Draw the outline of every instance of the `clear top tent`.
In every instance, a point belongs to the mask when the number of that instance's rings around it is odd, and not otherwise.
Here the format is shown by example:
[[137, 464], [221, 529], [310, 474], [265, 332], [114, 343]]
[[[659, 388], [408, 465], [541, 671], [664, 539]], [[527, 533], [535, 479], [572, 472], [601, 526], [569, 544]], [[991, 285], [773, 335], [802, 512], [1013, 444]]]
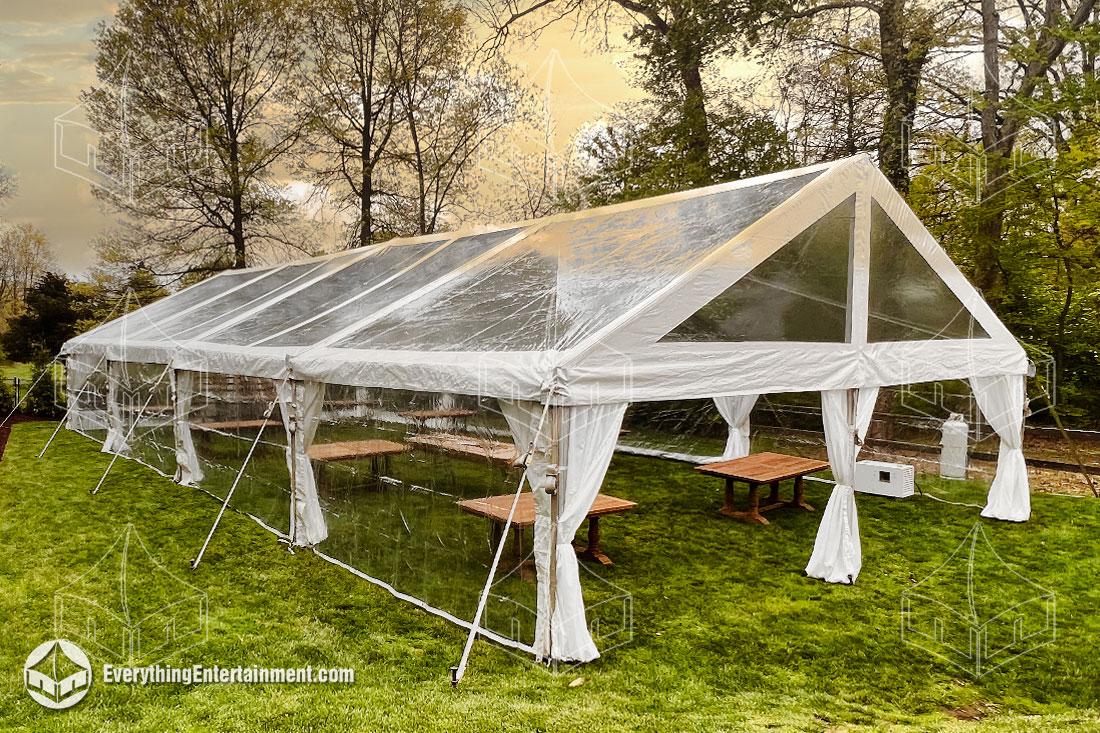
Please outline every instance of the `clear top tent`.
[[[746, 454], [749, 410], [761, 393], [820, 391], [828, 452], [837, 484], [823, 517], [807, 573], [834, 582], [852, 582], [859, 571], [859, 537], [851, 479], [878, 387], [952, 379], [970, 379], [979, 407], [1002, 441], [985, 516], [1023, 522], [1030, 515], [1027, 479], [1021, 448], [1028, 361], [1023, 350], [867, 156], [654, 198], [487, 229], [423, 236], [286, 264], [225, 272], [68, 341], [63, 350], [69, 367], [70, 425], [178, 479], [224, 495], [213, 476], [240, 473], [252, 446], [256, 460], [238, 504], [295, 544], [308, 545], [408, 599], [470, 627], [479, 595], [459, 592], [455, 577], [485, 575], [492, 558], [483, 524], [455, 508], [456, 500], [515, 491], [515, 462], [524, 461], [535, 504], [533, 552], [538, 583], [523, 582], [519, 559], [498, 572], [479, 632], [542, 658], [587, 661], [599, 655], [586, 618], [586, 595], [614, 599], [615, 589], [588, 584], [569, 544], [601, 487], [628, 403], [711, 398], [730, 426], [725, 458]], [[335, 475], [357, 463], [318, 461], [317, 445], [371, 439], [371, 492]], [[482, 456], [485, 466], [454, 459], [458, 454]]]

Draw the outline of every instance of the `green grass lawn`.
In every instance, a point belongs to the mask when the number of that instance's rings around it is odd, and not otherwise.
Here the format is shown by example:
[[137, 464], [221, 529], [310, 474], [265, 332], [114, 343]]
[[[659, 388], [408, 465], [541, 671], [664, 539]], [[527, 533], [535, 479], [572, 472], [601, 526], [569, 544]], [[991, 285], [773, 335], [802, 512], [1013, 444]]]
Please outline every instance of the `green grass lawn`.
[[17, 377], [23, 380], [27, 380], [31, 378], [32, 372], [32, 365], [28, 363], [11, 362], [6, 364], [0, 364], [0, 378], [5, 379], [9, 379]]
[[[900, 640], [900, 594], [940, 565], [979, 519], [977, 510], [917, 496], [907, 500], [859, 496], [864, 565], [856, 586], [833, 586], [803, 577], [820, 514], [779, 509], [769, 527], [750, 526], [721, 518], [721, 486], [680, 463], [626, 456], [615, 457], [603, 490], [640, 502], [633, 514], [605, 519], [603, 546], [617, 564], [596, 572], [634, 595], [634, 640], [594, 663], [555, 675], [487, 643], [476, 644], [464, 685], [452, 690], [448, 668], [459, 661], [465, 634], [306, 551], [291, 555], [272, 535], [241, 514], [227, 513], [198, 571], [187, 570], [218, 509], [211, 497], [167, 480], [132, 462], [119, 460], [100, 495], [88, 495], [109, 459], [88, 439], [62, 431], [44, 460], [34, 459], [55, 425], [17, 424], [0, 468], [0, 536], [5, 541], [0, 584], [0, 728], [18, 730], [384, 730], [388, 731], [577, 730], [969, 730], [976, 724], [955, 717], [978, 711], [982, 730], [1099, 730], [1100, 604], [1095, 538], [1100, 534], [1100, 501], [1035, 494], [1032, 521], [1022, 525], [982, 521], [990, 542], [1014, 570], [1058, 594], [1058, 640], [978, 679]], [[175, 664], [354, 667], [356, 682], [332, 687], [297, 685], [93, 685], [88, 697], [68, 712], [40, 708], [22, 689], [21, 665], [32, 648], [53, 637], [54, 591], [83, 575], [102, 555], [130, 522], [154, 557], [209, 596], [209, 640], [171, 660]], [[984, 486], [926, 479], [921, 488], [953, 501], [981, 503]], [[806, 498], [821, 509], [831, 487], [811, 481]]]

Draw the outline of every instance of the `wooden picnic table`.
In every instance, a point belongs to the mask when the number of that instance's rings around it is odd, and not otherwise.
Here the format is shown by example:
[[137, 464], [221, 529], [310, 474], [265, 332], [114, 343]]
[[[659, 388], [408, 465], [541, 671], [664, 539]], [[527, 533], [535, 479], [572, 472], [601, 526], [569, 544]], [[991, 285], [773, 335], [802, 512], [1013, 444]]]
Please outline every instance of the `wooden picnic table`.
[[209, 431], [228, 431], [246, 429], [255, 429], [276, 426], [282, 427], [282, 422], [279, 420], [274, 420], [270, 419], [266, 420], [262, 419], [236, 420], [219, 421], [200, 423], [191, 423], [192, 427], [200, 430]]
[[[629, 511], [637, 506], [635, 502], [599, 493], [587, 515], [589, 522], [587, 547], [583, 549], [574, 548], [581, 559], [593, 560], [605, 565], [611, 565], [613, 561], [600, 549], [600, 528], [599, 521], [601, 516]], [[458, 505], [463, 511], [490, 519], [494, 546], [499, 542], [501, 532], [509, 514], [514, 495], [508, 494], [460, 501]], [[512, 521], [512, 527], [515, 539], [513, 549], [516, 560], [521, 561], [524, 557], [522, 546], [524, 529], [535, 525], [534, 495], [529, 491], [520, 494]]]
[[407, 445], [381, 439], [366, 439], [364, 440], [342, 441], [315, 444], [309, 448], [308, 453], [310, 459], [322, 465], [338, 461], [370, 458], [372, 469], [375, 473], [379, 473], [380, 469], [389, 471], [389, 456], [402, 453], [409, 449]]
[[519, 454], [514, 444], [510, 443], [447, 433], [432, 433], [434, 434], [410, 436], [407, 440], [411, 445], [422, 448], [467, 457], [484, 459], [490, 462], [502, 463], [512, 465], [517, 461]]
[[[784, 506], [795, 506], [812, 512], [814, 508], [803, 500], [803, 476], [829, 468], [829, 462], [775, 453], [765, 452], [740, 458], [698, 466], [695, 469], [707, 475], [725, 478], [725, 503], [719, 512], [736, 519], [763, 524], [770, 524], [761, 512]], [[734, 500], [734, 484], [737, 480], [749, 485], [749, 506], [747, 511], [736, 511]], [[794, 478], [794, 497], [792, 501], [784, 502], [779, 499], [779, 482]], [[771, 490], [764, 507], [759, 506], [758, 490], [761, 484], [769, 484]]]
[[428, 420], [437, 419], [450, 419], [456, 427], [461, 423], [465, 427], [467, 418], [476, 414], [474, 410], [454, 408], [446, 409], [424, 410], [417, 410], [398, 412], [399, 416], [407, 418], [411, 420], [418, 432], [424, 429]]

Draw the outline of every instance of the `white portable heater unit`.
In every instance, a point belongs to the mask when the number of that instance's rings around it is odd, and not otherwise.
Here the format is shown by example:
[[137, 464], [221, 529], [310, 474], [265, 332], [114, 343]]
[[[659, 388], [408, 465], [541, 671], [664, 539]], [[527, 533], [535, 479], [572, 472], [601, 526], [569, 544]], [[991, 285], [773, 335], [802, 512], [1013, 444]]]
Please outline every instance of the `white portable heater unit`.
[[856, 467], [854, 489], [862, 493], [901, 498], [911, 496], [914, 492], [914, 467], [909, 465], [867, 460], [857, 462]]

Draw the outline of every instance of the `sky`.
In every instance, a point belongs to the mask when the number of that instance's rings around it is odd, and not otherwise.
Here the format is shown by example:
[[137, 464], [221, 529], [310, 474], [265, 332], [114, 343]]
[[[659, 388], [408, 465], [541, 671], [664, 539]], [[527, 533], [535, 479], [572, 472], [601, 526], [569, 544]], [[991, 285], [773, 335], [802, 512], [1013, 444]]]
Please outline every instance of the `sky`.
[[[60, 269], [72, 276], [80, 276], [95, 261], [90, 240], [111, 225], [112, 218], [91, 195], [91, 183], [55, 165], [55, 119], [76, 107], [81, 92], [96, 84], [93, 42], [96, 26], [110, 20], [118, 5], [108, 0], [0, 0], [0, 163], [19, 177], [19, 194], [0, 209], [0, 217], [14, 223], [31, 222], [43, 232], [52, 245]], [[578, 131], [597, 122], [616, 104], [641, 96], [630, 84], [628, 48], [599, 51], [594, 40], [573, 36], [571, 24], [561, 22], [544, 31], [538, 39], [511, 50], [510, 56], [551, 114], [555, 131], [551, 144], [560, 149]]]

